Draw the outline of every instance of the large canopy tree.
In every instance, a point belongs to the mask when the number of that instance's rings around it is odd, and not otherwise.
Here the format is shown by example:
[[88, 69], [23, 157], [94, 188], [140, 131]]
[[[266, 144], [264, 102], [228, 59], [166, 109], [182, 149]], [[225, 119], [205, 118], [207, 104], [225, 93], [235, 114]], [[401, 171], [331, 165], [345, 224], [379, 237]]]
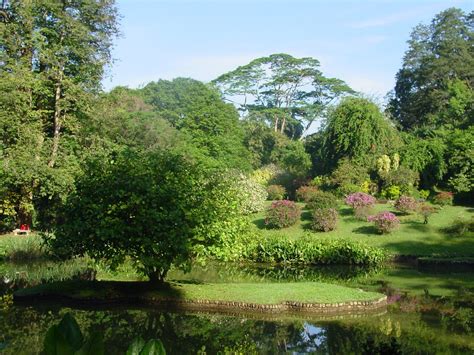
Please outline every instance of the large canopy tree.
[[75, 1], [71, 0], [4, 1], [0, 19], [0, 86], [2, 93], [0, 100], [0, 157], [2, 164], [0, 171], [2, 184], [0, 191], [9, 192], [8, 197], [2, 193], [2, 201], [12, 207], [17, 223], [31, 223], [35, 200], [50, 204], [63, 195], [71, 188], [74, 175], [78, 168], [79, 147], [74, 136], [90, 113], [90, 97], [100, 89], [105, 66], [110, 63], [112, 41], [117, 32], [117, 12], [113, 0], [96, 1], [92, 0]]
[[403, 59], [403, 66], [398, 72], [396, 78], [396, 84], [389, 107], [393, 116], [405, 130], [426, 129], [435, 129], [443, 125], [454, 127], [464, 126], [473, 122], [474, 89], [474, 11], [468, 14], [459, 9], [451, 8], [437, 14], [429, 25], [419, 25], [414, 29], [408, 42], [409, 47]]
[[338, 98], [353, 91], [345, 82], [339, 79], [325, 77], [319, 69], [320, 64], [318, 60], [310, 57], [296, 58], [290, 55], [280, 53], [258, 58], [249, 63], [219, 77], [213, 81], [220, 89], [226, 99], [236, 104], [243, 114], [258, 113], [268, 121], [275, 131], [288, 134], [293, 138], [303, 137], [316, 119], [324, 115], [329, 105]]
[[239, 116], [233, 105], [226, 103], [222, 100], [218, 91], [211, 87], [199, 81], [187, 78], [178, 78], [171, 81], [161, 80], [147, 84], [140, 92], [146, 103], [150, 105], [158, 116], [168, 121], [171, 125], [190, 138], [191, 143], [195, 146], [206, 156], [210, 157], [223, 166], [245, 170], [250, 169], [250, 156], [243, 143], [244, 133], [239, 121]]

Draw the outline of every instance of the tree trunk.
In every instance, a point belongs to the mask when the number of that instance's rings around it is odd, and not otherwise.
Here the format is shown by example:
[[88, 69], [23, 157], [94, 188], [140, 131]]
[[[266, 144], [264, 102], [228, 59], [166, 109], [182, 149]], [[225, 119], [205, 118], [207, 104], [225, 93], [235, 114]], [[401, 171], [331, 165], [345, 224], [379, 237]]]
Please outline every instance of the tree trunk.
[[58, 152], [60, 136], [61, 126], [61, 113], [60, 102], [62, 90], [61, 87], [61, 79], [56, 85], [55, 96], [54, 116], [53, 127], [53, 143], [51, 155], [48, 165], [50, 168], [54, 167]]
[[164, 278], [166, 274], [164, 271], [153, 268], [154, 269], [149, 271], [147, 276], [148, 276], [150, 283], [158, 285], [163, 285], [164, 281]]
[[274, 131], [277, 132], [278, 130], [278, 122], [279, 120], [277, 115], [274, 115]]
[[287, 117], [283, 116], [281, 127], [280, 133], [281, 132], [283, 135], [284, 133], [284, 131], [286, 123], [286, 118]]

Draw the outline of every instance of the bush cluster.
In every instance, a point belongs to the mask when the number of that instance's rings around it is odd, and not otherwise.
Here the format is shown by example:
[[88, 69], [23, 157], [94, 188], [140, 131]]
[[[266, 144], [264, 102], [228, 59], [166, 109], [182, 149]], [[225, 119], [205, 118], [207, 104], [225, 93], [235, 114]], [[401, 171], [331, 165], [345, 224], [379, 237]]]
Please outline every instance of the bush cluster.
[[380, 233], [384, 234], [389, 233], [393, 231], [399, 227], [400, 223], [399, 219], [392, 213], [387, 211], [383, 211], [373, 216], [370, 216], [366, 219], [370, 222], [374, 222], [375, 225]]
[[339, 205], [339, 202], [336, 196], [330, 192], [318, 191], [313, 197], [306, 205], [306, 207], [310, 210], [322, 209], [326, 209], [330, 208], [337, 209]]
[[316, 231], [320, 231], [327, 232], [336, 229], [338, 220], [338, 213], [336, 209], [332, 208], [325, 208], [323, 209], [315, 209], [312, 215], [312, 221], [311, 228]]
[[282, 200], [286, 197], [287, 193], [285, 187], [284, 187], [280, 185], [269, 185], [267, 188], [268, 200]]
[[373, 207], [376, 201], [374, 197], [368, 194], [360, 192], [356, 192], [349, 195], [345, 198], [345, 203], [353, 208], [354, 212], [356, 218], [362, 220], [366, 220], [370, 214]]
[[364, 244], [342, 240], [331, 240], [319, 241], [309, 237], [296, 240], [291, 240], [284, 236], [277, 236], [264, 239], [257, 244], [255, 249], [249, 256], [252, 261], [270, 263], [289, 263], [312, 264], [343, 264], [366, 265], [374, 265], [381, 264], [386, 258], [386, 254], [382, 249], [368, 246]]
[[295, 224], [300, 218], [301, 213], [301, 209], [297, 206], [295, 202], [287, 200], [283, 200], [279, 201], [274, 201], [267, 211], [267, 214], [265, 220], [266, 225], [272, 228], [283, 228], [291, 226]]
[[417, 211], [418, 207], [418, 204], [415, 198], [407, 196], [401, 196], [396, 202], [394, 206], [400, 212], [408, 214], [408, 213]]
[[304, 185], [304, 186], [299, 187], [296, 191], [296, 197], [297, 201], [309, 202], [310, 201], [319, 193], [319, 189], [315, 186]]
[[452, 192], [448, 192], [444, 191], [439, 193], [433, 197], [433, 203], [438, 205], [443, 206], [452, 205], [453, 203], [453, 197], [454, 197]]
[[260, 184], [249, 178], [245, 175], [237, 171], [230, 171], [232, 172], [227, 172], [225, 178], [227, 178], [233, 183], [233, 187], [238, 195], [240, 195], [240, 207], [241, 213], [245, 215], [257, 212], [263, 211], [265, 208], [265, 202], [267, 198], [267, 192], [265, 188]]

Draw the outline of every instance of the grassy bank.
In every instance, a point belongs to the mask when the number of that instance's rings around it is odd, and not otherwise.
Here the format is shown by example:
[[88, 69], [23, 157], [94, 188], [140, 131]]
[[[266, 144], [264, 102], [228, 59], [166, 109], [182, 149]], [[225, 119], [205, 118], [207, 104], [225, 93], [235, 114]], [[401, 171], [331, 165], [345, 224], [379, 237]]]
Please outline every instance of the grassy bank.
[[[339, 209], [339, 222], [336, 230], [329, 232], [311, 232], [310, 227], [310, 212], [304, 209], [301, 220], [296, 225], [282, 229], [267, 229], [264, 224], [265, 212], [254, 215], [253, 222], [265, 236], [269, 237], [282, 235], [290, 239], [299, 239], [308, 234], [320, 241], [338, 239], [361, 242], [374, 247], [383, 248], [393, 255], [430, 256], [434, 255], [463, 256], [474, 256], [474, 244], [472, 235], [466, 235], [461, 237], [452, 235], [446, 232], [446, 228], [452, 225], [455, 220], [460, 217], [468, 218], [473, 215], [473, 209], [459, 206], [446, 206], [430, 218], [429, 224], [423, 224], [423, 218], [417, 215], [398, 215], [401, 222], [400, 229], [386, 235], [380, 235], [371, 223], [355, 219], [350, 208], [342, 205]], [[396, 213], [395, 209], [390, 204], [377, 204], [374, 212], [386, 210]], [[299, 204], [303, 209], [305, 204]]]
[[14, 294], [17, 299], [33, 297], [65, 297], [75, 300], [89, 300], [113, 302], [115, 300], [139, 298], [142, 302], [148, 300], [152, 302], [163, 300], [188, 301], [207, 301], [242, 302], [263, 305], [277, 305], [286, 302], [295, 302], [316, 304], [325, 303], [339, 303], [357, 301], [372, 301], [380, 299], [383, 295], [375, 292], [367, 292], [360, 290], [332, 284], [315, 282], [281, 283], [221, 283], [217, 284], [211, 283], [186, 283], [172, 282], [164, 287], [158, 288], [146, 282], [118, 282], [106, 281], [96, 282], [74, 281], [68, 281], [45, 284], [31, 288], [19, 290]]

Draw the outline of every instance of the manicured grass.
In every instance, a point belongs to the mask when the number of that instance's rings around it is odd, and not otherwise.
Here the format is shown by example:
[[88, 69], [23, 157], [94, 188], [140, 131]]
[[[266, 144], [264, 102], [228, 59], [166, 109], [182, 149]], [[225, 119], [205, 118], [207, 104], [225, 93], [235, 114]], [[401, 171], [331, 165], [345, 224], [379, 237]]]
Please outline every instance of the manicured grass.
[[260, 304], [279, 304], [286, 301], [313, 303], [337, 303], [353, 301], [367, 301], [380, 299], [382, 295], [375, 292], [368, 292], [353, 288], [337, 285], [315, 282], [281, 283], [226, 283], [214, 284], [208, 283], [202, 284], [173, 282], [168, 285], [171, 287], [158, 288], [144, 282], [98, 282], [66, 281], [68, 282], [46, 284], [31, 288], [18, 291], [14, 294], [18, 297], [41, 295], [46, 296], [65, 296], [75, 299], [113, 300], [114, 299], [139, 297], [151, 300], [169, 299], [178, 300], [199, 300], [241, 302]]
[[[394, 255], [407, 255], [420, 256], [441, 255], [474, 256], [474, 235], [468, 235], [461, 237], [447, 235], [444, 229], [449, 226], [459, 217], [470, 217], [474, 210], [470, 208], [455, 206], [446, 206], [430, 218], [429, 224], [425, 225], [422, 218], [416, 214], [408, 215], [399, 215], [391, 205], [385, 204], [376, 204], [375, 212], [386, 210], [396, 213], [401, 221], [400, 229], [389, 234], [383, 235], [378, 234], [372, 223], [361, 221], [355, 219], [350, 208], [342, 205], [339, 209], [340, 219], [336, 230], [329, 232], [313, 232], [309, 229], [311, 216], [308, 210], [303, 209], [302, 217], [296, 225], [282, 229], [269, 229], [265, 227], [264, 222], [265, 211], [255, 215], [253, 222], [266, 236], [277, 235], [284, 235], [289, 238], [296, 239], [308, 233], [321, 240], [341, 238], [353, 241], [360, 241], [372, 246], [384, 248]], [[304, 209], [305, 204], [298, 204]]]

